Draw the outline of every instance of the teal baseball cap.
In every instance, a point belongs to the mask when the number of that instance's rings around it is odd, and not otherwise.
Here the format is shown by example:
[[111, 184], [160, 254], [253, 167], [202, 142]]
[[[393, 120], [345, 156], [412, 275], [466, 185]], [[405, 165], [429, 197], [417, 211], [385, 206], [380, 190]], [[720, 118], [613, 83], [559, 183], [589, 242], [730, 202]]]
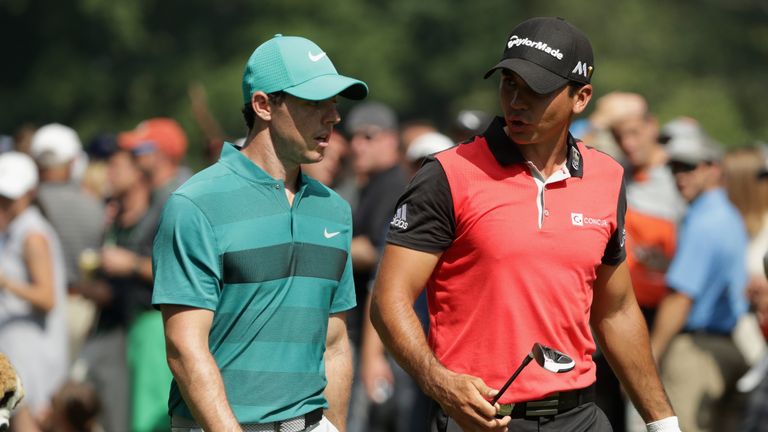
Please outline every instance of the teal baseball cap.
[[303, 37], [277, 35], [257, 47], [249, 58], [244, 71], [242, 85], [244, 103], [248, 103], [255, 91], [262, 91], [268, 94], [273, 92], [282, 91], [302, 99], [314, 101], [328, 99], [337, 95], [356, 100], [364, 99], [368, 93], [368, 86], [362, 81], [339, 74], [325, 51], [313, 42]]

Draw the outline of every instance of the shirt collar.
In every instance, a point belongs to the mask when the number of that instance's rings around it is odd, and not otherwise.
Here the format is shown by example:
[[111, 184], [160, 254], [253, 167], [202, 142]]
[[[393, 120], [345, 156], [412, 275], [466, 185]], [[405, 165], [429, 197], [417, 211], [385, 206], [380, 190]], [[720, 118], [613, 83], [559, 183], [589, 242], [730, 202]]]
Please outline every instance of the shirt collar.
[[700, 194], [691, 202], [689, 206], [689, 211], [694, 209], [698, 210], [713, 205], [719, 205], [721, 201], [728, 201], [727, 195], [724, 188], [718, 187], [713, 189], [705, 191]]
[[[501, 117], [496, 117], [487, 128], [483, 135], [492, 154], [499, 164], [503, 166], [507, 166], [520, 163], [524, 164], [526, 161], [519, 149], [517, 144], [511, 140], [504, 130], [505, 123]], [[569, 133], [567, 139], [567, 157], [566, 166], [572, 177], [583, 178], [583, 158], [577, 144], [577, 140]]]
[[268, 175], [266, 172], [241, 153], [240, 149], [231, 143], [225, 142], [221, 150], [220, 162], [225, 165], [236, 174], [250, 181], [261, 183], [276, 184], [277, 180]]
[[[241, 153], [242, 148], [226, 141], [222, 148], [220, 159], [219, 161], [225, 165], [236, 174], [250, 181], [265, 184], [272, 186], [277, 185], [284, 185], [283, 181], [275, 179], [268, 174], [260, 167]], [[313, 180], [300, 171], [298, 178], [298, 189], [303, 189], [309, 185]]]

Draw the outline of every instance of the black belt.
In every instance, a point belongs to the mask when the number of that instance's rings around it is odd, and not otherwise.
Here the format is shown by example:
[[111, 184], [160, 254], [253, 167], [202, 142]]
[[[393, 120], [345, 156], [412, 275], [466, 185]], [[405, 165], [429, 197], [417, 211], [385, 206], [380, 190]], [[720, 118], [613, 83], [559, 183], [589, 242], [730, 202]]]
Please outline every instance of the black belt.
[[305, 428], [320, 422], [323, 417], [323, 408], [318, 408], [304, 415], [305, 423]]
[[500, 414], [496, 417], [509, 416], [516, 418], [536, 417], [547, 416], [552, 416], [569, 411], [579, 406], [590, 402], [594, 402], [595, 398], [595, 386], [594, 384], [586, 388], [561, 392], [556, 392], [538, 400], [519, 402], [512, 404], [501, 404]]

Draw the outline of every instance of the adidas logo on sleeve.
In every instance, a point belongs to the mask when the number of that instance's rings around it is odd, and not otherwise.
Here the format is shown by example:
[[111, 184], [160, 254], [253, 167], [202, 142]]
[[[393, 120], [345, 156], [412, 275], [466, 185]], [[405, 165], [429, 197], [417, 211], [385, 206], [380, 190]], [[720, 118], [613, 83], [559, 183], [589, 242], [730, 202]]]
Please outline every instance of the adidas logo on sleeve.
[[391, 226], [402, 229], [404, 230], [408, 228], [407, 215], [407, 204], [402, 204], [397, 210], [395, 215], [390, 223]]

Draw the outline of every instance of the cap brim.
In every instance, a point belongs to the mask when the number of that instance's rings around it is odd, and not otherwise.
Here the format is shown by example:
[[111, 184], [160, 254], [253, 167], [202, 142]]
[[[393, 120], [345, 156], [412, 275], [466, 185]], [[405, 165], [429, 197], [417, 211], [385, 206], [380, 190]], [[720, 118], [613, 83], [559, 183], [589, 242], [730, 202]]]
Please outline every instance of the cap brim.
[[368, 96], [368, 88], [366, 84], [359, 80], [340, 75], [322, 75], [295, 86], [284, 89], [285, 92], [302, 99], [315, 101], [328, 99], [338, 95], [354, 100], [361, 100]]
[[508, 69], [519, 75], [533, 91], [539, 94], [545, 94], [550, 93], [562, 87], [567, 84], [569, 80], [527, 60], [516, 58], [510, 58], [501, 61], [487, 72], [484, 77], [486, 79], [490, 76], [498, 69]]
[[138, 146], [142, 139], [142, 137], [138, 134], [132, 131], [127, 132], [122, 132], [117, 135], [117, 141], [118, 147], [124, 150], [132, 150]]
[[706, 162], [706, 159], [701, 159], [703, 158], [697, 156], [686, 154], [670, 154], [667, 159], [669, 163], [678, 162], [696, 166], [701, 163]]
[[15, 200], [21, 197], [25, 193], [19, 188], [15, 188], [10, 186], [0, 185], [0, 196], [11, 200]]

